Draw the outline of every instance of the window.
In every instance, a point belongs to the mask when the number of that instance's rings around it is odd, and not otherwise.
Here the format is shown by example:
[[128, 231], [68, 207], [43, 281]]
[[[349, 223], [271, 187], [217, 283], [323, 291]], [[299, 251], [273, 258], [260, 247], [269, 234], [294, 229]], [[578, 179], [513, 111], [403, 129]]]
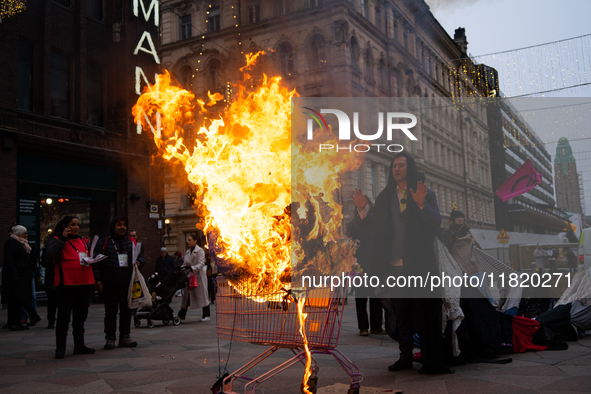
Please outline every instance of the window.
[[98, 21], [103, 21], [104, 19], [104, 0], [87, 0], [87, 17], [91, 18]]
[[183, 16], [179, 17], [179, 29], [180, 33], [179, 38], [180, 40], [184, 40], [190, 38], [192, 35], [192, 19], [190, 14]]
[[290, 43], [285, 42], [279, 45], [278, 51], [279, 53], [280, 70], [283, 76], [287, 77], [291, 75], [294, 71], [294, 65], [293, 56], [294, 58], [293, 49]]
[[182, 85], [186, 90], [191, 91], [192, 91], [192, 80], [193, 76], [191, 67], [187, 65], [182, 67], [180, 72], [181, 76], [181, 80], [180, 81]]
[[56, 3], [68, 8], [71, 8], [72, 3], [71, 0], [52, 0]]
[[387, 68], [385, 60], [383, 56], [380, 60], [379, 65], [379, 70], [380, 82], [381, 86], [384, 90], [389, 88], [388, 73], [388, 68]]
[[51, 88], [50, 92], [51, 98], [51, 115], [61, 117], [66, 119], [70, 117], [70, 60], [68, 56], [53, 52], [51, 56]]
[[207, 20], [208, 24], [208, 30], [214, 32], [212, 31], [217, 31], [221, 30], [221, 26], [220, 7], [219, 6], [215, 7], [209, 8]]
[[363, 16], [367, 18], [369, 14], [369, 0], [361, 0], [361, 12]]
[[356, 38], [352, 37], [351, 39], [350, 52], [351, 67], [356, 70], [359, 70], [359, 64], [360, 50], [359, 45]]
[[309, 69], [315, 69], [322, 68], [326, 63], [326, 45], [324, 37], [321, 35], [315, 35], [310, 41]]
[[212, 59], [209, 64], [208, 71], [209, 87], [208, 85], [210, 91], [220, 91], [222, 88], [222, 71], [221, 64], [220, 60], [216, 59]]
[[276, 16], [285, 15], [292, 11], [291, 10], [290, 3], [291, 5], [291, 0], [275, 0], [275, 14]]
[[405, 31], [403, 34], [403, 43], [404, 47], [408, 50], [408, 35]]
[[382, 7], [376, 7], [375, 12], [375, 26], [376, 26], [378, 30], [383, 31], [383, 25], [384, 27], [383, 20]]
[[379, 188], [378, 181], [378, 164], [376, 163], [371, 163], [371, 167], [372, 187], [372, 192], [374, 200], [377, 197]]
[[32, 111], [33, 109], [33, 97], [34, 75], [34, 45], [27, 41], [19, 41], [18, 74], [18, 109]]
[[321, 5], [322, 1], [320, 0], [307, 0], [308, 8], [317, 7]]
[[255, 23], [260, 22], [260, 6], [259, 4], [255, 4], [248, 7], [248, 17], [249, 23]]
[[372, 81], [374, 81], [374, 72], [373, 67], [374, 61], [373, 54], [371, 48], [366, 48], [365, 64], [366, 78]]
[[104, 126], [103, 97], [103, 75], [101, 67], [89, 64], [87, 66], [87, 123], [91, 125], [100, 126]]

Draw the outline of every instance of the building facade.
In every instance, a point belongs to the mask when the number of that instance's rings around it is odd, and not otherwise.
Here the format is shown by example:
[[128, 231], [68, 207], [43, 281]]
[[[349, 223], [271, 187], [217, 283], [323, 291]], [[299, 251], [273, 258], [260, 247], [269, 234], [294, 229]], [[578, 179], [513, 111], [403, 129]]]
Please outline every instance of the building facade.
[[580, 174], [577, 171], [576, 161], [572, 153], [572, 149], [570, 143], [566, 137], [562, 137], [558, 141], [554, 163], [556, 191], [556, 200], [557, 206], [576, 214], [580, 214], [583, 218], [585, 216], [583, 210], [584, 198], [582, 198]]
[[[456, 99], [463, 97], [486, 97], [490, 89], [476, 66], [466, 57], [467, 39], [461, 30], [453, 40], [439, 24], [423, 0], [254, 0], [214, 0], [209, 2], [169, 0], [163, 1], [161, 47], [163, 67], [170, 70], [180, 83], [200, 97], [206, 97], [208, 91], [227, 95], [228, 88], [241, 80], [240, 67], [244, 66], [244, 54], [264, 50], [268, 53], [257, 65], [258, 75], [283, 76], [283, 82], [304, 97], [411, 97], [420, 99], [420, 121], [415, 130], [419, 141], [401, 140], [404, 148], [416, 158], [420, 170], [426, 173], [427, 185], [436, 192], [444, 219], [449, 217], [453, 201], [471, 220], [471, 226], [494, 229], [494, 207], [490, 197], [492, 190], [486, 109], [481, 104], [464, 105]], [[345, 221], [352, 219], [354, 206], [347, 191], [358, 186], [372, 201], [385, 186], [392, 153], [369, 151], [365, 162], [357, 172], [347, 174], [342, 178]], [[170, 216], [171, 235], [168, 242], [174, 250], [184, 250], [187, 232], [192, 231], [196, 220], [191, 210], [186, 185], [173, 186], [179, 179], [170, 179], [166, 191], [166, 216]]]
[[[158, 31], [152, 18], [148, 21], [135, 15], [132, 0], [50, 0], [42, 2], [29, 2], [25, 11], [3, 20], [0, 26], [0, 56], [3, 67], [0, 102], [0, 156], [3, 166], [0, 176], [3, 202], [0, 217], [5, 229], [16, 222], [28, 227], [29, 241], [39, 250], [55, 225], [65, 215], [79, 216], [82, 236], [107, 235], [110, 220], [116, 216], [128, 216], [130, 228], [137, 231], [148, 261], [156, 260], [161, 241], [157, 218], [150, 218], [150, 206], [162, 207], [162, 185], [156, 159], [152, 157], [152, 136], [136, 134], [131, 109], [137, 98], [135, 90], [136, 67], [142, 67], [147, 75], [154, 75], [157, 65], [149, 54], [142, 51], [133, 55], [144, 33], [153, 35], [156, 42]], [[145, 40], [141, 47], [149, 48]]]

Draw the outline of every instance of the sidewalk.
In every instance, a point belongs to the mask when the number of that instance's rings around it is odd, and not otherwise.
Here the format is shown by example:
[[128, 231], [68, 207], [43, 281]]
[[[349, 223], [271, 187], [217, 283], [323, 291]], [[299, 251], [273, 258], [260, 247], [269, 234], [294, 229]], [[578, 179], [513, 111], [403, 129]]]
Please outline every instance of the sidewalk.
[[[93, 356], [72, 355], [73, 346], [71, 334], [68, 338], [67, 358], [54, 360], [55, 342], [54, 331], [46, 329], [46, 319], [28, 331], [14, 332], [3, 330], [0, 334], [0, 393], [190, 393], [207, 394], [218, 373], [218, 344], [215, 328], [215, 306], [212, 305], [212, 322], [200, 322], [200, 311], [189, 310], [187, 319], [178, 326], [164, 326], [157, 320], [153, 329], [147, 328], [145, 319], [140, 328], [132, 328], [132, 338], [138, 342], [138, 347], [132, 349], [118, 348], [103, 351], [104, 339], [102, 319], [104, 314], [103, 305], [92, 305], [86, 325], [86, 344], [98, 350]], [[591, 392], [591, 335], [569, 345], [569, 350], [534, 352], [513, 355], [513, 362], [505, 365], [487, 364], [472, 364], [456, 367], [454, 375], [419, 375], [417, 363], [415, 369], [394, 373], [387, 371], [387, 367], [396, 360], [398, 344], [386, 336], [358, 337], [354, 302], [350, 302], [345, 308], [338, 349], [355, 363], [364, 375], [361, 393], [394, 392], [401, 389], [406, 393], [561, 393]], [[346, 393], [348, 377], [332, 357], [319, 356], [318, 393]], [[296, 365], [258, 386], [257, 393], [298, 394], [303, 372], [302, 365]], [[223, 366], [228, 359], [228, 370], [233, 371], [263, 351], [266, 347], [237, 342], [220, 341], [220, 357]], [[292, 352], [283, 349], [250, 371], [260, 374], [289, 358]], [[171, 308], [179, 310], [180, 298], [175, 298]], [[6, 322], [6, 310], [0, 310], [0, 322]], [[40, 316], [45, 317], [45, 307], [39, 307]], [[241, 384], [236, 384], [233, 390], [240, 392]], [[345, 387], [344, 392], [337, 387]]]

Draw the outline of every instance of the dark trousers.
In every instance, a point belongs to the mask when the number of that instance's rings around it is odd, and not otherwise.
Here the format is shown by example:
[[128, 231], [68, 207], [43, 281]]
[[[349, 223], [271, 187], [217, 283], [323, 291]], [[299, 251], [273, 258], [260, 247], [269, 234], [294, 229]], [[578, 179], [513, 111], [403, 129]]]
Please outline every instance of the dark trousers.
[[421, 352], [422, 365], [428, 367], [438, 367], [444, 365], [443, 356], [443, 348], [441, 328], [441, 316], [442, 300], [438, 298], [433, 299], [427, 298], [399, 298], [391, 300], [396, 316], [396, 321], [398, 332], [400, 355], [400, 359], [405, 361], [412, 360], [414, 345], [413, 336], [412, 319], [413, 307], [418, 321], [418, 330]]
[[110, 337], [116, 339], [117, 323], [117, 315], [119, 312], [119, 329], [120, 337], [129, 336], [131, 328], [131, 319], [132, 311], [128, 307], [128, 291], [129, 285], [125, 284], [121, 285], [116, 285], [104, 283], [103, 288], [103, 293], [105, 310], [104, 327], [106, 338]]
[[70, 321], [70, 316], [72, 316], [72, 320], [73, 336], [84, 335], [84, 324], [88, 315], [89, 302], [88, 301], [92, 285], [82, 285], [68, 286], [62, 285], [57, 287], [57, 310], [56, 337], [64, 337], [67, 335]]
[[[24, 308], [29, 315], [29, 316], [33, 317], [38, 314], [30, 301], [30, 288], [26, 289], [19, 289], [21, 288], [13, 290], [9, 298], [7, 316], [7, 324], [12, 326], [13, 325], [17, 326], [21, 325], [21, 308]], [[27, 278], [26, 280], [31, 280]]]
[[56, 320], [57, 302], [57, 298], [58, 298], [56, 290], [48, 290], [46, 291], [47, 299], [47, 319], [49, 323], [54, 324]]
[[358, 327], [360, 330], [365, 329], [378, 330], [382, 330], [382, 306], [380, 300], [376, 298], [369, 298], [369, 319], [368, 321], [367, 307], [367, 303], [368, 297], [356, 297], [355, 300], [357, 319], [358, 323]]
[[203, 312], [202, 316], [203, 318], [208, 317], [210, 317], [210, 307], [208, 304], [207, 306], [202, 308], [202, 312]]

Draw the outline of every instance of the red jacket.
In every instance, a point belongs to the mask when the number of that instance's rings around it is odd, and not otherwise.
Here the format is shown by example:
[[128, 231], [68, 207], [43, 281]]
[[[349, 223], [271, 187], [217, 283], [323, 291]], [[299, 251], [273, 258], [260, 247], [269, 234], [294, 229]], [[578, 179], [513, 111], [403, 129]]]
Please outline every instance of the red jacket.
[[79, 252], [89, 253], [87, 242], [84, 238], [69, 239], [66, 243], [57, 237], [55, 237], [55, 245], [57, 248], [62, 247], [60, 259], [56, 261], [57, 266], [55, 270], [54, 279], [55, 287], [61, 283], [61, 278], [63, 275], [63, 285], [90, 285], [95, 283], [92, 268], [89, 266], [82, 266], [80, 263]]

